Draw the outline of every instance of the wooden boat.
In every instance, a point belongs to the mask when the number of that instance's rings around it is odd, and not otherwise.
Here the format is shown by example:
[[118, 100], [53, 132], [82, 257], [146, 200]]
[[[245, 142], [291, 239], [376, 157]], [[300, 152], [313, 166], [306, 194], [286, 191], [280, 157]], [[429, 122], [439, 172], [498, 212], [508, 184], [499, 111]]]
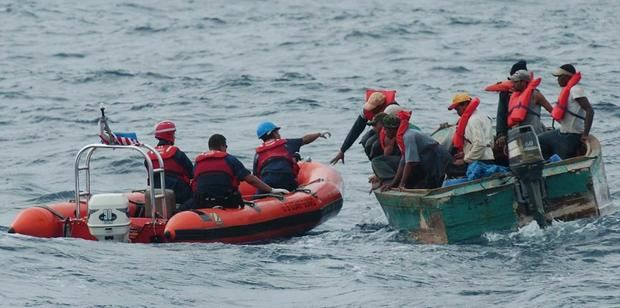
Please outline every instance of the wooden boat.
[[[158, 152], [148, 145], [116, 145], [92, 144], [81, 149], [75, 159], [75, 200], [49, 205], [40, 205], [25, 209], [18, 214], [9, 228], [9, 232], [39, 237], [71, 237], [92, 240], [140, 243], [175, 242], [179, 241], [241, 243], [263, 241], [302, 234], [337, 214], [342, 206], [343, 183], [340, 174], [331, 167], [317, 163], [301, 162], [298, 180], [301, 188], [287, 195], [273, 195], [249, 202], [241, 209], [210, 208], [175, 213], [174, 193], [169, 190], [161, 190], [148, 187], [142, 192], [107, 194], [92, 194], [90, 183], [91, 170], [90, 161], [96, 150], [110, 149], [138, 151], [147, 164], [148, 177], [160, 176], [162, 186], [165, 186], [164, 169], [154, 169], [147, 155], [148, 151]], [[255, 190], [243, 182], [239, 189], [244, 195], [251, 196]], [[159, 157], [159, 165], [163, 166], [163, 160]], [[86, 183], [80, 183], [83, 176]]]
[[[519, 196], [515, 189], [518, 179], [510, 172], [459, 184], [454, 186], [434, 189], [394, 190], [382, 192], [378, 189], [373, 191], [387, 218], [389, 225], [398, 230], [409, 232], [414, 239], [422, 243], [445, 244], [479, 239], [484, 233], [505, 230], [514, 230], [531, 222], [533, 218], [527, 204]], [[566, 221], [582, 218], [596, 217], [609, 211], [610, 205], [609, 190], [607, 185], [600, 142], [593, 136], [589, 137], [584, 155], [544, 165], [542, 173], [545, 182], [544, 211], [545, 218], [549, 221], [557, 220]], [[434, 133], [433, 137], [444, 145], [449, 143], [454, 128], [443, 128]]]

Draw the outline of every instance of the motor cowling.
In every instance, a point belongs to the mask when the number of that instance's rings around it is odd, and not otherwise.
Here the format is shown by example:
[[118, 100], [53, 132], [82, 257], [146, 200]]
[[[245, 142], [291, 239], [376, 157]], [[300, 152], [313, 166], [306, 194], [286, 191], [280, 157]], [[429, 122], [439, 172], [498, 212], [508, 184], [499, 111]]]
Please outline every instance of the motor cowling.
[[89, 209], [87, 225], [92, 236], [101, 241], [129, 242], [130, 220], [128, 216], [128, 199], [126, 195], [118, 193], [109, 193], [107, 194], [98, 194], [91, 197], [88, 203], [88, 209]]

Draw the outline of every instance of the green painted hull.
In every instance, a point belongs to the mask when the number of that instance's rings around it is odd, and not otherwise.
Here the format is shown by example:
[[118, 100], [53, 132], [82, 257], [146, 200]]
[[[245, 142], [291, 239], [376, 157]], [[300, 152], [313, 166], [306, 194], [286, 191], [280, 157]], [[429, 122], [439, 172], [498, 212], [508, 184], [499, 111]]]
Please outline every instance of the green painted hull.
[[[408, 231], [415, 240], [424, 243], [454, 243], [476, 239], [488, 232], [507, 230], [514, 230], [530, 222], [532, 218], [527, 213], [527, 205], [519, 201], [515, 189], [516, 178], [511, 175], [505, 175], [477, 180], [449, 187], [430, 190], [415, 190], [382, 192], [378, 190], [374, 191], [390, 225], [395, 229]], [[591, 137], [587, 155], [545, 165], [543, 172], [546, 184], [545, 213], [549, 220], [570, 220], [589, 217], [596, 217], [607, 211], [610, 205], [609, 192], [606, 181], [600, 146], [596, 138]]]

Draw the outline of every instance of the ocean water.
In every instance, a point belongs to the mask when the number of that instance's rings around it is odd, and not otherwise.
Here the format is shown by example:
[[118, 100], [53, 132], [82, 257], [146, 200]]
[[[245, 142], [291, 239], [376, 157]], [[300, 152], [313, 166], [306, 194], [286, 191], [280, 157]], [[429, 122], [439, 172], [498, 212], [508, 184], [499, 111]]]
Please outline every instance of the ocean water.
[[[258, 245], [190, 244], [137, 245], [101, 243], [70, 239], [42, 239], [6, 234], [8, 226], [19, 210], [40, 203], [51, 203], [72, 198], [74, 156], [83, 145], [97, 142], [99, 105], [104, 102], [114, 131], [136, 131], [143, 142], [152, 142], [153, 124], [166, 118], [177, 122], [178, 145], [192, 157], [207, 148], [208, 135], [222, 133], [229, 139], [229, 150], [249, 166], [258, 141], [253, 133], [258, 122], [271, 119], [282, 127], [282, 136], [295, 137], [327, 128], [334, 137], [303, 147], [304, 155], [325, 163], [334, 155], [359, 112], [365, 88], [396, 88], [398, 102], [414, 110], [413, 122], [430, 132], [442, 122], [455, 122], [456, 115], [445, 110], [454, 92], [466, 90], [482, 98], [481, 110], [494, 117], [497, 95], [481, 91], [488, 84], [505, 78], [513, 62], [526, 58], [529, 68], [544, 78], [540, 90], [553, 102], [560, 90], [550, 72], [563, 63], [574, 63], [583, 74], [582, 84], [596, 112], [592, 133], [602, 141], [609, 186], [614, 199], [619, 198], [620, 160], [616, 157], [620, 127], [619, 2], [612, 0], [590, 1], [381, 1], [371, 0], [349, 1], [123, 1], [0, 1], [0, 155], [3, 165], [0, 175], [0, 307], [172, 307], [449, 307], [453, 306], [556, 307], [620, 307], [620, 214], [614, 213], [598, 218], [556, 224], [543, 231], [532, 224], [518, 231], [487, 234], [476, 243], [456, 245], [417, 245], [389, 226], [366, 181], [371, 169], [359, 145], [353, 145], [337, 168], [344, 176], [346, 188], [341, 214], [304, 236]], [[145, 186], [141, 160], [114, 153], [95, 160], [94, 191], [122, 191]]]

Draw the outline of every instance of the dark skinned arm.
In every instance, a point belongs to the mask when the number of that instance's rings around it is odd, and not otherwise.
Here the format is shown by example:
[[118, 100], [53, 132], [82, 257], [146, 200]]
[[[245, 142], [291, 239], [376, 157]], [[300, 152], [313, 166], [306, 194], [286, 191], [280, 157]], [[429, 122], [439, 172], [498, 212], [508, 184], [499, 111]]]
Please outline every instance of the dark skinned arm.
[[247, 182], [254, 187], [260, 190], [260, 191], [264, 191], [268, 192], [272, 191], [272, 188], [257, 177], [253, 175], [249, 174], [243, 180]]
[[312, 133], [305, 135], [302, 137], [302, 141], [303, 145], [305, 145], [313, 142], [321, 136], [321, 135], [320, 131], [319, 133]]
[[404, 166], [401, 180], [399, 186], [403, 188], [405, 188], [408, 181], [410, 177], [418, 163], [414, 162], [406, 162]]
[[582, 134], [582, 141], [589, 135], [591, 128], [593, 120], [594, 115], [594, 111], [587, 97], [581, 97], [574, 100], [585, 110], [586, 114], [584, 126], [584, 131]]
[[544, 96], [543, 94], [538, 91], [536, 91], [535, 94], [535, 99], [536, 103], [540, 105], [546, 110], [550, 113], [552, 113], [553, 108], [551, 105]]
[[402, 176], [405, 165], [406, 164], [402, 162], [404, 159], [404, 157], [402, 157], [398, 168], [393, 180], [391, 183], [385, 184], [381, 187], [381, 191], [385, 191], [398, 186], [401, 181]]

